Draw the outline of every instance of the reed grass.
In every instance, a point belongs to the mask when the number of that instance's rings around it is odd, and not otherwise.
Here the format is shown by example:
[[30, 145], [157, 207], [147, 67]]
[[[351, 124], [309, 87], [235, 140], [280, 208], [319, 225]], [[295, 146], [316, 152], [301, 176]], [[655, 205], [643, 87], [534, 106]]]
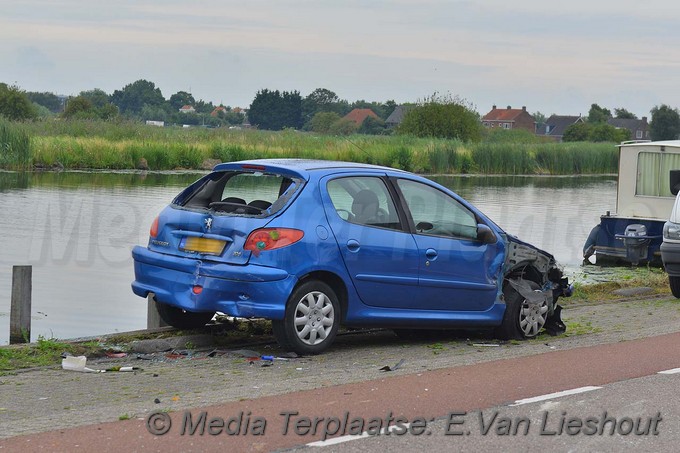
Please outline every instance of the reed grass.
[[0, 117], [0, 168], [28, 169], [31, 163], [31, 142], [29, 134], [21, 125], [4, 120]]
[[[226, 161], [262, 158], [304, 158], [348, 161], [384, 165], [422, 173], [539, 174], [594, 174], [615, 173], [618, 168], [618, 151], [614, 144], [576, 143], [501, 142], [496, 135], [478, 143], [464, 143], [456, 140], [430, 139], [401, 136], [379, 136], [355, 135], [348, 137], [327, 136], [288, 130], [277, 132], [265, 131], [167, 127], [161, 128], [132, 122], [76, 121], [45, 121], [20, 126], [33, 138], [29, 141], [33, 151], [29, 164], [49, 166], [59, 163], [69, 169], [134, 169], [143, 158], [151, 170], [200, 169], [208, 158]], [[1, 161], [0, 165], [9, 169], [17, 164], [13, 161]]]

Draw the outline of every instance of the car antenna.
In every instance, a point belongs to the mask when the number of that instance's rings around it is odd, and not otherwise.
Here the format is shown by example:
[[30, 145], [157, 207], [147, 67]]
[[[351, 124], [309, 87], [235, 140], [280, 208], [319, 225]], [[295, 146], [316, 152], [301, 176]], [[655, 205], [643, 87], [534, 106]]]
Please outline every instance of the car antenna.
[[364, 149], [362, 148], [358, 145], [350, 140], [347, 136], [343, 136], [344, 139], [357, 148], [361, 151], [365, 153], [369, 158], [372, 158], [371, 154]]

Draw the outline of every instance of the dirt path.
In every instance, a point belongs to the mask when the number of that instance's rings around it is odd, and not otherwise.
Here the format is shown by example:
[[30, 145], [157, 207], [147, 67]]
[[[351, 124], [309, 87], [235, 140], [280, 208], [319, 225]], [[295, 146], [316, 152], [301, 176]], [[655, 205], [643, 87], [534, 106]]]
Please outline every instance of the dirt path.
[[[84, 374], [54, 369], [41, 369], [0, 377], [0, 438], [128, 418], [143, 418], [151, 412], [159, 410], [175, 410], [216, 404], [371, 380], [499, 359], [525, 356], [598, 344], [617, 343], [624, 340], [649, 337], [680, 331], [680, 302], [670, 298], [652, 298], [564, 308], [563, 317], [570, 328], [568, 336], [552, 337], [544, 336], [533, 341], [508, 343], [498, 346], [487, 346], [498, 343], [485, 337], [445, 336], [419, 341], [400, 340], [389, 331], [383, 331], [341, 336], [330, 352], [323, 355], [274, 362], [272, 366], [263, 367], [257, 362], [249, 364], [244, 358], [231, 354], [208, 358], [186, 358], [155, 362], [131, 358], [116, 361], [116, 365], [131, 365], [144, 367], [144, 371], [133, 373]], [[262, 354], [276, 354], [281, 352], [273, 344], [255, 349]], [[392, 366], [404, 359], [399, 371], [387, 373], [378, 370], [385, 365]], [[94, 368], [103, 368], [108, 365], [93, 363]]]

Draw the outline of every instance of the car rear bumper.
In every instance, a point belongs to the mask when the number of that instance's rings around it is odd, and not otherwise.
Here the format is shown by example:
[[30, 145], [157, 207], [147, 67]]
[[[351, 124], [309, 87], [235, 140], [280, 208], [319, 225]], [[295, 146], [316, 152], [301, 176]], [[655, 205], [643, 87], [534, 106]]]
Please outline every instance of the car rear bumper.
[[[154, 293], [157, 301], [190, 311], [199, 312], [221, 312], [230, 316], [250, 318], [259, 317], [270, 319], [283, 319], [287, 298], [296, 284], [297, 278], [280, 269], [251, 265], [234, 265], [206, 262], [200, 260], [163, 254], [151, 251], [144, 247], [136, 246], [132, 252], [134, 262], [135, 280], [132, 284], [133, 293], [141, 297], [147, 297], [149, 293]], [[199, 295], [194, 292], [195, 286], [201, 288]]]

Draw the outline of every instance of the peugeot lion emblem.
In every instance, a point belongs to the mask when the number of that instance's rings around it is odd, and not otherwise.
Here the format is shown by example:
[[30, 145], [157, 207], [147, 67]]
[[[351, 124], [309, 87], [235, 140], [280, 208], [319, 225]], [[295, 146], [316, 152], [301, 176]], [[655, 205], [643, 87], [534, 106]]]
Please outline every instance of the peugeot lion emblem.
[[208, 230], [208, 232], [211, 228], [213, 219], [211, 218], [206, 218], [204, 221], [206, 230]]

